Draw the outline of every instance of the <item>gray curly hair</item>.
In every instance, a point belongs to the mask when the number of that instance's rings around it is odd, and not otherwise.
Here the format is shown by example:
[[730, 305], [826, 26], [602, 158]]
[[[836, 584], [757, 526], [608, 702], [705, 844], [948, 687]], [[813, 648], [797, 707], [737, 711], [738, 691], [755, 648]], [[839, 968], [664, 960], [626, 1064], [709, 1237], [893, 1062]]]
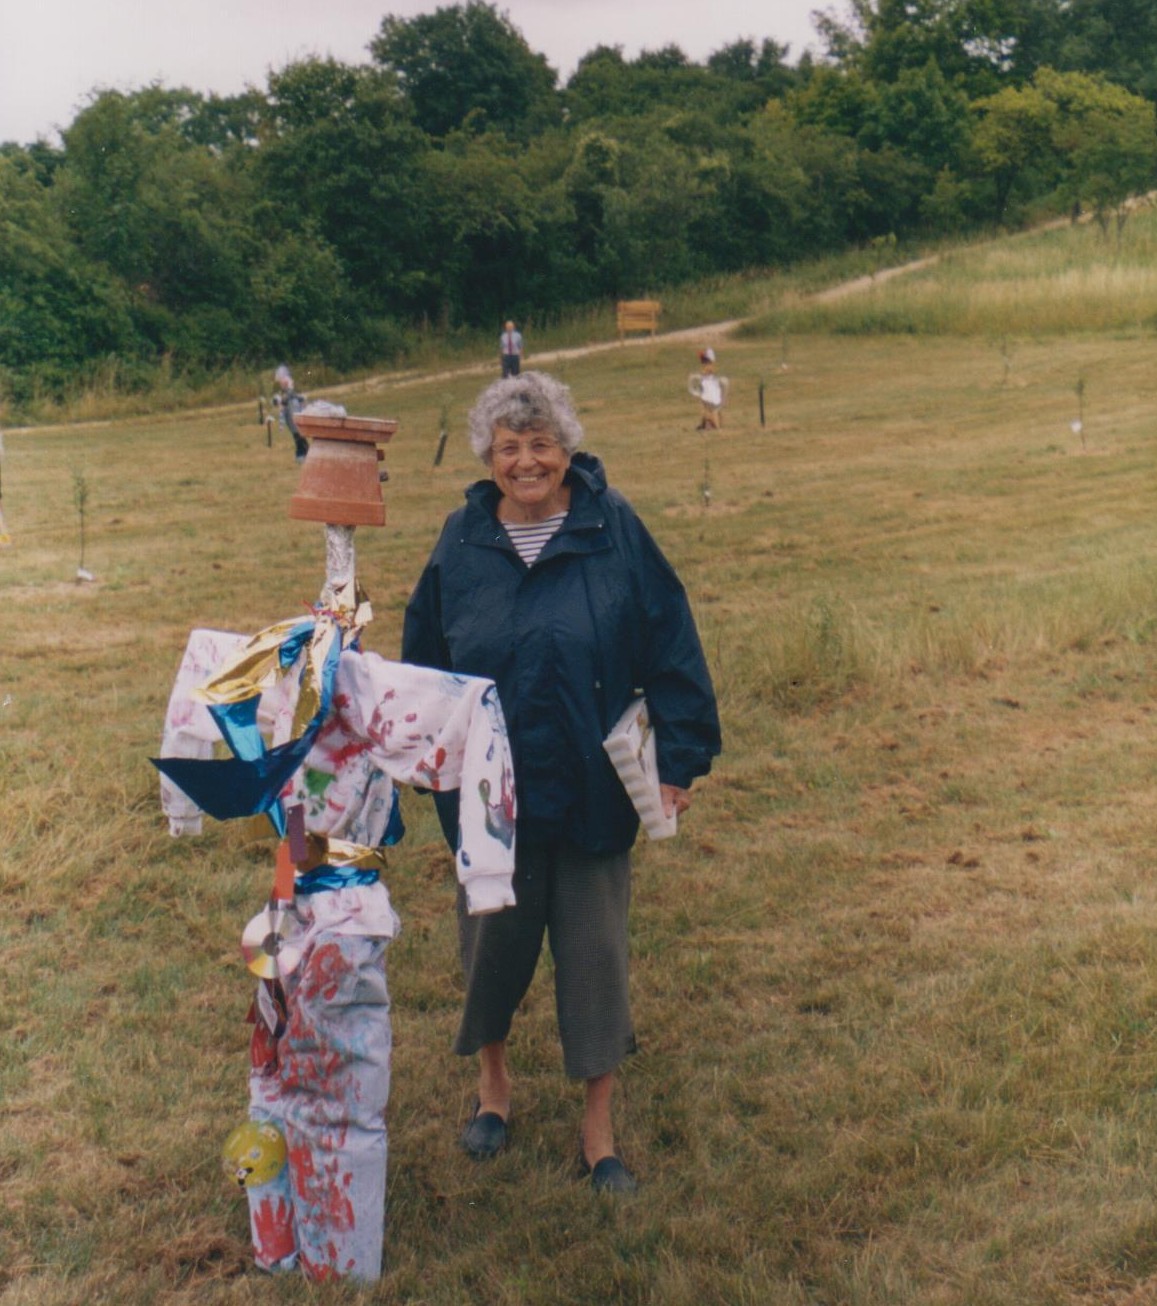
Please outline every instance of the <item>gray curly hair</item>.
[[583, 439], [583, 430], [575, 412], [569, 388], [546, 373], [529, 371], [496, 381], [482, 392], [468, 415], [468, 437], [472, 450], [484, 463], [488, 463], [495, 430], [500, 426], [515, 432], [542, 430], [556, 437], [567, 454], [573, 453]]

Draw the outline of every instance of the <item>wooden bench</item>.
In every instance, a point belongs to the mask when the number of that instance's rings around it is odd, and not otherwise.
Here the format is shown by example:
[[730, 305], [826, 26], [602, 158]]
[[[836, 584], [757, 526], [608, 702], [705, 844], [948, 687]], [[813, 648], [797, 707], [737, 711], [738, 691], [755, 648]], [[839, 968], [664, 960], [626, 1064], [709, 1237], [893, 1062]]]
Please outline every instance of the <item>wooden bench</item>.
[[620, 342], [624, 340], [625, 333], [631, 331], [648, 331], [653, 338], [656, 331], [658, 319], [661, 311], [661, 302], [653, 300], [630, 300], [617, 302], [617, 326]]

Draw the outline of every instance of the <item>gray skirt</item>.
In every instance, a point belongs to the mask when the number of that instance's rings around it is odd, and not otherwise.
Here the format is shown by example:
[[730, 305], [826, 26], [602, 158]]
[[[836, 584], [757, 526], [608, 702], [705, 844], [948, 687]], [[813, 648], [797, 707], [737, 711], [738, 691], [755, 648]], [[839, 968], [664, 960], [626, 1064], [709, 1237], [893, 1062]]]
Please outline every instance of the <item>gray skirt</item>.
[[466, 985], [464, 1008], [453, 1051], [471, 1056], [483, 1046], [507, 1039], [515, 1012], [530, 987], [546, 933], [555, 965], [555, 1000], [565, 1071], [571, 1078], [587, 1080], [614, 1070], [636, 1047], [628, 999], [628, 914], [630, 894], [630, 853], [589, 854], [561, 841], [532, 840], [519, 835], [513, 884], [517, 906], [490, 915], [469, 917], [461, 887], [458, 893], [459, 946]]

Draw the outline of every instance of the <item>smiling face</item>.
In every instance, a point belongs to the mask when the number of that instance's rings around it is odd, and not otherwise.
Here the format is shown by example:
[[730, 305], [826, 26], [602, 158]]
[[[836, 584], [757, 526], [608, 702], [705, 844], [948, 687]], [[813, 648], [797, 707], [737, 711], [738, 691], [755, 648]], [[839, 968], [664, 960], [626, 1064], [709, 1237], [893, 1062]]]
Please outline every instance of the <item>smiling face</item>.
[[517, 432], [500, 425], [495, 429], [489, 460], [494, 479], [503, 497], [498, 510], [501, 519], [519, 522], [541, 521], [569, 508], [570, 488], [563, 483], [571, 458], [556, 437], [547, 431], [533, 429]]

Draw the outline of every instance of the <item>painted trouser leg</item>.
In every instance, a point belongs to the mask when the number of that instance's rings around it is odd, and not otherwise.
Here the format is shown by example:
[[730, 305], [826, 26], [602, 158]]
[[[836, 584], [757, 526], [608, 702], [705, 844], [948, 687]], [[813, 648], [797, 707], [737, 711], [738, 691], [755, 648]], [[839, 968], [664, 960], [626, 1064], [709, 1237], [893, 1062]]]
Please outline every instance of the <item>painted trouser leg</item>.
[[350, 1278], [367, 1281], [380, 1277], [384, 1231], [387, 1152], [385, 1113], [389, 1089], [391, 1029], [384, 961], [386, 939], [322, 932], [313, 938], [296, 970], [285, 979], [286, 1026], [276, 1046], [276, 1062], [252, 1068], [250, 1085], [251, 1117], [274, 1120], [285, 1133], [289, 1156], [281, 1190], [274, 1192], [275, 1183], [250, 1191], [250, 1209], [257, 1263], [265, 1268], [287, 1268], [284, 1197], [288, 1194], [292, 1215], [293, 1246], [302, 1270], [310, 1279]]
[[[277, 1069], [278, 1040], [285, 1027], [284, 991], [282, 985], [264, 981], [258, 987], [249, 1018], [254, 1027], [250, 1048], [249, 1115], [252, 1120], [273, 1123], [284, 1136], [285, 1128], [279, 1096]], [[264, 1185], [246, 1187], [252, 1243], [256, 1265], [261, 1269], [271, 1272], [294, 1270], [299, 1262], [289, 1169], [286, 1164], [279, 1174]]]
[[[293, 1270], [298, 1262], [297, 1241], [294, 1221], [289, 1169], [287, 1165], [274, 1179], [261, 1186], [247, 1188], [251, 1236], [256, 1265], [261, 1269], [272, 1272]], [[270, 1119], [284, 1131], [281, 1122], [266, 1115], [253, 1118]]]

